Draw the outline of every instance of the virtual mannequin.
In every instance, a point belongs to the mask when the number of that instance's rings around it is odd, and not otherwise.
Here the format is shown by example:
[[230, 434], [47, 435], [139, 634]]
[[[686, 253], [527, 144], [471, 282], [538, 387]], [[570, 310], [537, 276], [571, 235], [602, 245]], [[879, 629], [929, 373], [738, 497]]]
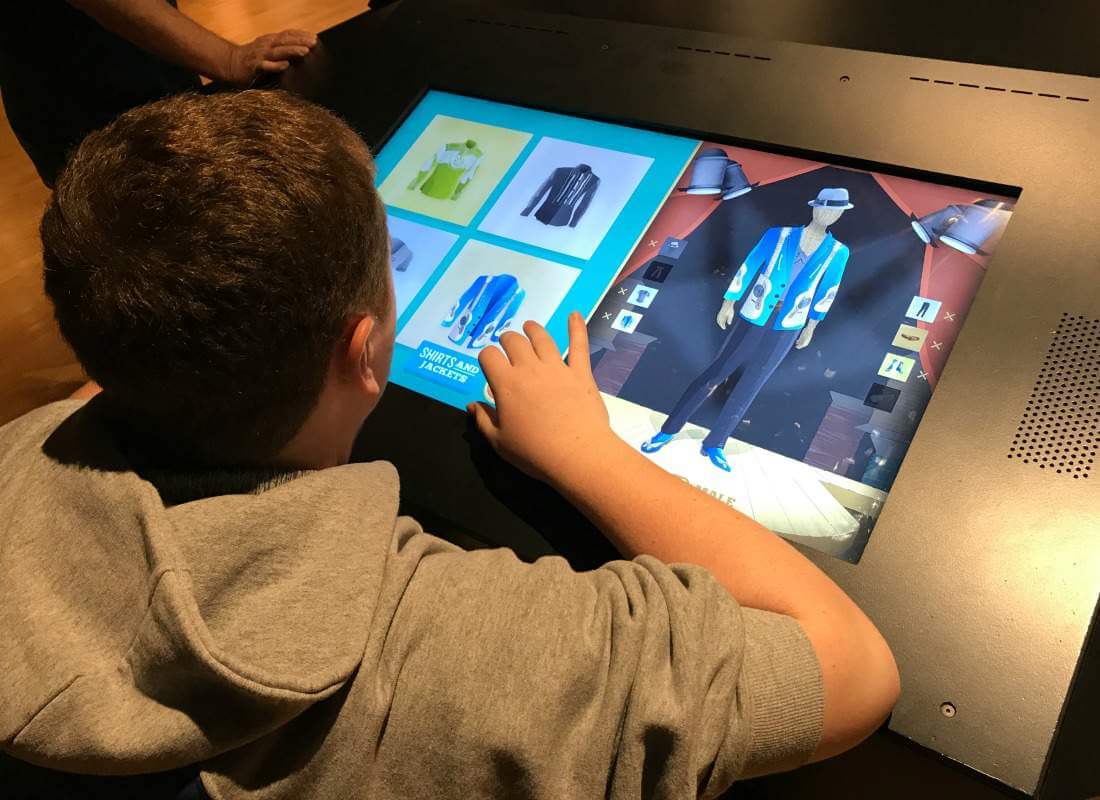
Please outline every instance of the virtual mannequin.
[[[812, 221], [803, 227], [778, 227], [767, 230], [738, 269], [724, 296], [717, 318], [717, 325], [724, 330], [734, 322], [726, 341], [714, 361], [687, 388], [659, 432], [641, 446], [645, 453], [657, 452], [673, 438], [707, 397], [738, 369], [743, 371], [700, 450], [719, 470], [730, 471], [723, 448], [763, 386], [792, 348], [807, 347], [819, 322], [824, 318], [835, 299], [850, 251], [826, 230], [852, 206], [845, 188], [825, 188], [811, 201]], [[738, 314], [734, 306], [744, 298]]]

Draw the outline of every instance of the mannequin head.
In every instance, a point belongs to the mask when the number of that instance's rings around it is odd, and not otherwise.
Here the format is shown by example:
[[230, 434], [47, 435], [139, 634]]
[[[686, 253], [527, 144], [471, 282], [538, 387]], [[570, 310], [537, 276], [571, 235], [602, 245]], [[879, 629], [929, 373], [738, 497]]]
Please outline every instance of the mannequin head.
[[843, 214], [845, 210], [854, 207], [849, 198], [848, 190], [843, 187], [824, 187], [818, 193], [817, 198], [808, 203], [812, 208], [812, 220], [815, 227], [826, 228], [836, 222]]
[[828, 227], [837, 221], [844, 213], [845, 209], [839, 207], [817, 206], [812, 207], [812, 217], [814, 223], [823, 227]]

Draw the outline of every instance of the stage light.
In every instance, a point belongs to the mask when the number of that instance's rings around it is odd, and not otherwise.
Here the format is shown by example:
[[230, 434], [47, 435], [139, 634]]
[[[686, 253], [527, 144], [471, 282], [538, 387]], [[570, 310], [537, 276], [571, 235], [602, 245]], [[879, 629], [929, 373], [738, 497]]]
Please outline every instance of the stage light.
[[962, 217], [963, 207], [956, 205], [950, 205], [938, 211], [919, 218], [913, 217], [911, 221], [911, 226], [919, 238], [926, 244], [937, 247], [939, 238], [948, 228]]
[[739, 163], [731, 160], [725, 168], [722, 185], [722, 200], [729, 200], [750, 192], [753, 188]]
[[726, 167], [731, 161], [721, 148], [706, 148], [693, 160], [692, 169], [691, 184], [683, 191], [691, 195], [715, 195], [721, 193]]
[[955, 249], [968, 254], [982, 253], [981, 247], [996, 233], [1003, 230], [1007, 224], [1013, 204], [1006, 202], [986, 199], [965, 207], [961, 218], [953, 223], [948, 230], [940, 235], [940, 241]]
[[926, 244], [936, 247], [941, 243], [959, 251], [969, 254], [982, 253], [981, 247], [996, 233], [1004, 229], [1011, 214], [1013, 206], [1012, 202], [984, 199], [968, 205], [950, 205], [934, 213], [911, 219], [911, 226], [920, 239]]

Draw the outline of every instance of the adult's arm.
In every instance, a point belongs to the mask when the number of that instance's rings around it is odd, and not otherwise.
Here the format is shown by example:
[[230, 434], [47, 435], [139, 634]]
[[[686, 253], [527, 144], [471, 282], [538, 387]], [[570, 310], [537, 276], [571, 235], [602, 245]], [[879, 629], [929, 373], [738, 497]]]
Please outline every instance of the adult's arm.
[[513, 332], [500, 337], [504, 351], [489, 347], [479, 357], [497, 403], [496, 410], [481, 404], [471, 405], [480, 429], [503, 455], [530, 474], [550, 482], [591, 519], [627, 559], [648, 553], [666, 563], [696, 564], [707, 569], [742, 606], [788, 615], [799, 623], [813, 647], [820, 665], [824, 692], [824, 733], [813, 759], [823, 759], [850, 748], [874, 731], [887, 717], [899, 694], [899, 679], [893, 656], [878, 630], [843, 591], [792, 546], [745, 515], [707, 495], [649, 461], [614, 434], [589, 366], [587, 336], [583, 319], [577, 313], [570, 316], [570, 358], [567, 366], [546, 330], [530, 321], [524, 328], [528, 338]]
[[316, 43], [315, 35], [306, 31], [288, 30], [259, 37], [251, 42], [239, 45], [228, 41], [190, 19], [164, 0], [69, 0], [71, 5], [89, 15], [105, 28], [163, 59], [213, 79], [237, 85], [248, 85], [262, 72], [280, 72], [288, 68], [291, 59], [304, 57]]

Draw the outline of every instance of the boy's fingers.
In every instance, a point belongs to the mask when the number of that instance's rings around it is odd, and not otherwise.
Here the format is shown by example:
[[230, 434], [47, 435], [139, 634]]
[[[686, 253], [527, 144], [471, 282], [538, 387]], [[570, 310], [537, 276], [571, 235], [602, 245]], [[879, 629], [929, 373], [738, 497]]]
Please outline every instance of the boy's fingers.
[[569, 340], [569, 349], [568, 362], [570, 366], [586, 374], [591, 376], [589, 345], [586, 325], [583, 318], [579, 312], [572, 312], [568, 318]]
[[530, 340], [535, 353], [540, 359], [559, 363], [563, 358], [556, 344], [543, 326], [534, 321], [526, 321], [522, 328]]
[[509, 367], [508, 359], [498, 347], [490, 346], [483, 349], [479, 355], [478, 360], [490, 388], [495, 387], [502, 378], [505, 371]]
[[500, 337], [499, 342], [512, 365], [519, 365], [532, 358], [534, 354], [531, 343], [526, 337], [514, 331], [507, 331]]
[[467, 411], [472, 415], [479, 430], [491, 443], [495, 444], [498, 435], [499, 423], [496, 410], [480, 402], [471, 402], [467, 407]]

